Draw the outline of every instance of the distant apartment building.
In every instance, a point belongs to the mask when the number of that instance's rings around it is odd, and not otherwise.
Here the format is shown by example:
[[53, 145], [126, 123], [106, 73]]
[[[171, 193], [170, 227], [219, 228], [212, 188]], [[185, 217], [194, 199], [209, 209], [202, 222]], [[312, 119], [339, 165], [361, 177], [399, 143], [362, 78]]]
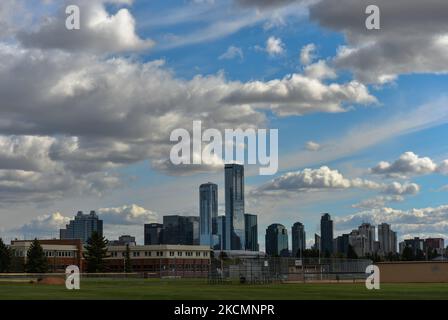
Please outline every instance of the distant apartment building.
[[375, 232], [375, 226], [374, 226], [369, 223], [364, 223], [358, 227], [358, 231], [360, 235], [364, 236], [365, 240], [364, 256], [368, 254], [371, 255], [375, 253], [374, 242], [376, 241]]
[[169, 216], [163, 216], [163, 244], [180, 245], [199, 245], [199, 217], [195, 216], [186, 216], [173, 215]]
[[367, 251], [368, 243], [367, 239], [365, 235], [360, 233], [359, 229], [354, 229], [349, 235], [349, 243], [352, 247], [358, 257], [363, 257], [366, 255]]
[[335, 253], [338, 253], [344, 255], [342, 256], [347, 256], [348, 252], [348, 248], [350, 243], [349, 239], [350, 235], [348, 234], [342, 234], [342, 235], [337, 237], [335, 243]]
[[379, 248], [378, 253], [381, 255], [385, 256], [390, 253], [395, 254], [397, 251], [397, 237], [396, 232], [392, 231], [390, 225], [386, 223], [383, 223], [378, 225], [378, 236]]
[[85, 244], [91, 236], [93, 232], [97, 232], [101, 236], [103, 236], [103, 221], [99, 219], [98, 215], [93, 211], [90, 212], [90, 214], [85, 214], [81, 211], [79, 211], [73, 220], [71, 220], [65, 229], [60, 229], [60, 240], [79, 239]]
[[109, 245], [114, 246], [136, 246], [136, 238], [132, 236], [128, 235], [121, 235], [118, 240], [113, 240], [109, 241]]
[[151, 223], [149, 224], [145, 224], [144, 227], [144, 244], [147, 245], [159, 245], [163, 243], [163, 224], [155, 223]]
[[288, 241], [288, 236], [287, 229], [283, 225], [279, 224], [271, 224], [266, 230], [265, 240], [266, 252], [270, 256], [289, 256]]
[[424, 239], [420, 239], [419, 237], [416, 237], [412, 239], [406, 239], [399, 244], [400, 254], [403, 254], [404, 249], [407, 248], [411, 248], [412, 250], [413, 255], [416, 256], [419, 252], [423, 254], [424, 254], [424, 248], [425, 250], [424, 242], [425, 244]]
[[333, 221], [331, 220], [331, 216], [327, 213], [325, 213], [321, 218], [320, 228], [321, 230], [320, 241], [321, 251], [322, 255], [329, 255], [333, 254]]
[[428, 238], [424, 240], [424, 247], [425, 253], [429, 253], [435, 251], [438, 255], [442, 255], [444, 252], [445, 247], [443, 238]]
[[292, 243], [292, 256], [295, 257], [303, 257], [303, 254], [306, 247], [306, 237], [305, 228], [303, 224], [299, 222], [296, 222], [292, 227], [291, 231]]
[[247, 251], [259, 251], [258, 240], [258, 230], [257, 215], [249, 214], [247, 213], [244, 215], [245, 219], [245, 240], [246, 242], [245, 247]]
[[208, 246], [213, 247], [215, 240], [213, 236], [216, 235], [217, 230], [216, 221], [218, 214], [218, 186], [213, 183], [207, 183], [201, 185], [199, 189], [199, 211], [200, 223], [199, 228], [200, 240], [200, 244]]

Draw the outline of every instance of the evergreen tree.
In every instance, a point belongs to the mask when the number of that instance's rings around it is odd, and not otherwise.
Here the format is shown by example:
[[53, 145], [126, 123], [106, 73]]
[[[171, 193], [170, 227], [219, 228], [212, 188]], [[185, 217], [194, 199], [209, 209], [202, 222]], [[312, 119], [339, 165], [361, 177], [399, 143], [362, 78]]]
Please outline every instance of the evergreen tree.
[[125, 260], [125, 267], [124, 269], [125, 273], [131, 273], [132, 271], [132, 264], [130, 254], [130, 249], [129, 244], [126, 245]]
[[415, 259], [415, 257], [412, 248], [409, 247], [405, 247], [403, 250], [401, 257], [401, 260], [406, 261], [414, 261]]
[[5, 244], [2, 239], [1, 237], [0, 240], [0, 273], [3, 273], [11, 271], [10, 270], [12, 257], [12, 253], [10, 249]]
[[93, 232], [91, 236], [87, 242], [85, 249], [84, 257], [86, 261], [87, 268], [87, 272], [92, 273], [104, 272], [106, 270], [104, 262], [104, 259], [108, 257], [107, 254], [107, 246], [108, 242], [105, 238], [100, 236], [97, 232]]
[[25, 267], [26, 273], [46, 273], [48, 270], [48, 260], [45, 255], [42, 247], [36, 238], [32, 243], [30, 247], [27, 252], [27, 259]]
[[349, 244], [348, 247], [347, 254], [347, 258], [350, 259], [358, 259], [358, 256], [354, 249], [352, 245]]

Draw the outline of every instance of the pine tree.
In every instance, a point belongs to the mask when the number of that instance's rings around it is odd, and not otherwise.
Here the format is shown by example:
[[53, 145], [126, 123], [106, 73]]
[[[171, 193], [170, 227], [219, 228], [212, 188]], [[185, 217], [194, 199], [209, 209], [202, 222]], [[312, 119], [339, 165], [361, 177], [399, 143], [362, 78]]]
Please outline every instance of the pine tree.
[[347, 256], [348, 259], [358, 259], [358, 256], [352, 245], [348, 245]]
[[27, 252], [27, 261], [25, 267], [26, 273], [46, 273], [48, 270], [48, 261], [45, 255], [42, 247], [36, 238], [32, 243], [30, 247]]
[[100, 236], [97, 232], [93, 232], [90, 239], [87, 241], [86, 250], [84, 257], [86, 261], [87, 268], [87, 272], [92, 273], [96, 273], [103, 272], [106, 270], [104, 262], [104, 259], [108, 257], [107, 254], [107, 246], [108, 242], [105, 238]]
[[12, 257], [12, 253], [10, 249], [6, 246], [1, 237], [0, 240], [0, 272], [2, 273], [11, 271], [10, 270]]
[[125, 267], [124, 269], [125, 273], [131, 273], [132, 271], [132, 267], [130, 253], [130, 249], [129, 244], [126, 245], [125, 260]]

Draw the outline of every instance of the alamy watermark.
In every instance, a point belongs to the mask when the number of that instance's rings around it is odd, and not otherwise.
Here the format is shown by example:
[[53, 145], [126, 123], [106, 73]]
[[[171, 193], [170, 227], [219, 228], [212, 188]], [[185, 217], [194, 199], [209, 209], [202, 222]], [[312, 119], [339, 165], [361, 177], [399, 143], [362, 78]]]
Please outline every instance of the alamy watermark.
[[380, 271], [378, 266], [374, 265], [369, 265], [366, 269], [365, 273], [369, 274], [368, 275], [365, 282], [366, 288], [369, 290], [374, 290], [372, 289], [379, 290], [380, 288]]
[[80, 290], [80, 271], [78, 266], [74, 265], [71, 265], [67, 267], [65, 272], [66, 276], [66, 280], [65, 284], [67, 289], [70, 290]]
[[[217, 160], [227, 163], [235, 163], [255, 165], [260, 165], [259, 172], [260, 175], [274, 175], [278, 170], [278, 129], [224, 129], [224, 136], [219, 129], [207, 129], [202, 133], [202, 121], [193, 121], [193, 138], [188, 130], [181, 128], [172, 131], [170, 137], [170, 142], [178, 142], [172, 148], [170, 154], [170, 160], [173, 165], [215, 165]], [[207, 143], [204, 148], [202, 143]]]

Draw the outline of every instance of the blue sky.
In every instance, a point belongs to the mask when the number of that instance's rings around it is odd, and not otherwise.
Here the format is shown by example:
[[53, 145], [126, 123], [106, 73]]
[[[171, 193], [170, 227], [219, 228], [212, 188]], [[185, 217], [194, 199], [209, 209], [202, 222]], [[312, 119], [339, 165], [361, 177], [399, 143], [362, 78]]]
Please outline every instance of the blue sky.
[[[381, 30], [369, 33], [363, 24], [362, 2], [344, 0], [339, 5], [347, 7], [346, 16], [339, 16], [331, 0], [285, 1], [283, 5], [261, 5], [255, 1], [143, 1], [107, 0], [78, 1], [85, 26], [76, 37], [62, 29], [64, 2], [37, 1], [5, 1], [0, 10], [0, 22], [6, 27], [0, 37], [2, 59], [15, 50], [19, 58], [4, 63], [0, 81], [12, 76], [12, 72], [39, 75], [42, 88], [17, 78], [14, 90], [5, 91], [3, 115], [10, 123], [0, 124], [4, 154], [0, 155], [0, 169], [4, 176], [1, 192], [0, 229], [6, 237], [52, 236], [78, 210], [98, 209], [105, 219], [119, 216], [123, 222], [108, 226], [105, 233], [111, 238], [128, 231], [141, 239], [143, 232], [142, 223], [161, 219], [164, 214], [198, 214], [198, 187], [203, 182], [214, 181], [220, 186], [220, 203], [223, 208], [223, 170], [205, 167], [202, 173], [171, 171], [161, 163], [170, 147], [168, 130], [177, 126], [191, 126], [194, 119], [219, 128], [252, 126], [278, 129], [280, 171], [274, 176], [257, 176], [248, 171], [246, 182], [247, 211], [259, 215], [259, 240], [263, 248], [265, 227], [277, 221], [289, 228], [296, 221], [304, 222], [309, 241], [317, 231], [321, 212], [329, 212], [336, 220], [336, 234], [355, 228], [359, 221], [390, 222], [401, 238], [412, 235], [448, 237], [447, 181], [448, 167], [448, 115], [446, 90], [448, 50], [443, 45], [448, 37], [448, 23], [432, 19], [438, 28], [425, 27], [421, 20], [408, 21], [395, 9], [400, 5], [375, 0], [388, 20]], [[264, 104], [244, 85], [258, 83], [272, 101]], [[245, 102], [223, 104], [221, 99], [234, 92], [246, 96]], [[308, 62], [301, 60], [301, 52], [309, 44], [315, 45]], [[10, 15], [17, 10], [29, 18], [22, 22]], [[318, 77], [310, 71], [320, 67], [322, 74]], [[278, 45], [277, 50], [268, 46], [270, 40]], [[306, 149], [311, 141], [317, 147], [313, 150]], [[285, 96], [277, 95], [280, 88], [286, 90]], [[44, 70], [32, 63], [36, 58]], [[418, 30], [413, 34], [403, 32], [407, 29]], [[378, 170], [380, 161], [389, 163]], [[46, 192], [36, 192], [41, 186]]]

